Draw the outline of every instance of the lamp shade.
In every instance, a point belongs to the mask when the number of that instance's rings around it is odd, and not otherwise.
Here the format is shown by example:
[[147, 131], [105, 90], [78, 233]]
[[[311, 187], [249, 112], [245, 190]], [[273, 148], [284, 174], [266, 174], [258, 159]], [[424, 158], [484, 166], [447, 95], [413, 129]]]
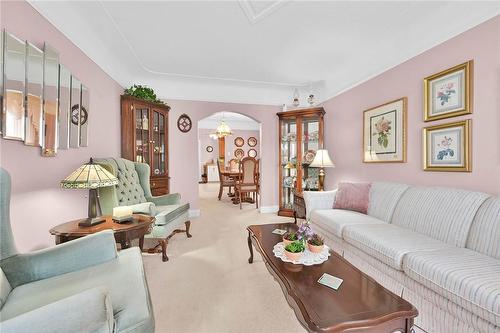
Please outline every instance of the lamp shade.
[[319, 149], [317, 151], [313, 161], [312, 162], [309, 166], [310, 167], [317, 167], [321, 168], [326, 167], [333, 167], [335, 166], [331, 160], [328, 151], [325, 149]]
[[113, 175], [99, 165], [94, 163], [91, 158], [89, 163], [83, 165], [74, 171], [60, 183], [62, 188], [75, 189], [94, 189], [102, 187], [113, 186], [118, 184], [118, 179]]

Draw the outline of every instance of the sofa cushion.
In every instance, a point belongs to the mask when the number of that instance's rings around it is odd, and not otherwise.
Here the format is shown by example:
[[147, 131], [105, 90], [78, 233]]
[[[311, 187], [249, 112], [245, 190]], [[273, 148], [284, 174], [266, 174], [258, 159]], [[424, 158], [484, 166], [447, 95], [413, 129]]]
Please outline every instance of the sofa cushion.
[[4, 273], [2, 269], [0, 267], [0, 310], [3, 306], [3, 305], [6, 301], [9, 295], [12, 290], [12, 288]]
[[479, 209], [472, 223], [467, 242], [466, 247], [475, 251], [500, 259], [500, 197], [491, 197], [484, 202]]
[[376, 224], [385, 223], [385, 222], [370, 216], [360, 213], [348, 210], [334, 209], [328, 209], [324, 210], [316, 210], [311, 213], [311, 217], [310, 219], [311, 223], [319, 225], [323, 229], [331, 233], [340, 238], [342, 238], [342, 232], [345, 227], [349, 225], [362, 224]]
[[184, 204], [180, 204], [161, 206], [156, 206], [156, 218], [155, 225], [164, 225], [175, 219], [179, 216], [187, 212], [190, 207], [189, 202]]
[[410, 187], [402, 196], [397, 205], [391, 223], [406, 228], [442, 241], [458, 247], [464, 247], [466, 244], [467, 236], [474, 217], [481, 204], [488, 198], [488, 194], [457, 189], [434, 187]]
[[368, 208], [368, 215], [379, 219], [389, 223], [391, 220], [396, 206], [402, 195], [409, 187], [408, 185], [404, 184], [384, 182], [373, 182], [370, 191], [370, 200]]
[[407, 254], [403, 261], [404, 272], [410, 277], [437, 293], [479, 316], [500, 326], [500, 260], [463, 248], [450, 248], [437, 251], [416, 252]]
[[[135, 247], [120, 251], [119, 257], [115, 260], [81, 270], [22, 285], [12, 290], [6, 302], [0, 312], [0, 317], [5, 320], [49, 304], [94, 287], [105, 287], [110, 295], [116, 323], [114, 332], [121, 332], [127, 329], [132, 329], [126, 332], [154, 332], [154, 324], [152, 307], [149, 301], [148, 291], [140, 251]], [[83, 309], [74, 309], [78, 312]]]
[[358, 248], [366, 253], [371, 255], [390, 266], [398, 270], [403, 270], [402, 264], [403, 258], [407, 253], [418, 251], [435, 250], [453, 247], [448, 244], [413, 231], [393, 225], [380, 223], [382, 224], [360, 225], [348, 225], [343, 230], [343, 238], [349, 243]]
[[360, 212], [361, 213], [366, 214], [367, 212], [370, 199], [370, 193], [371, 183], [355, 183], [341, 182], [338, 186], [336, 198], [334, 204], [332, 208], [337, 209], [342, 209]]

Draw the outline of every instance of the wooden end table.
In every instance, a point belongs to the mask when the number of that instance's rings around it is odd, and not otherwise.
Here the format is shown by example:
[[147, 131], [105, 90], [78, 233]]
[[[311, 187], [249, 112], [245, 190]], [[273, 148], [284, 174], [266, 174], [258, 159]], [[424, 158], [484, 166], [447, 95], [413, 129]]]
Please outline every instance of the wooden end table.
[[120, 244], [122, 249], [130, 248], [131, 240], [139, 238], [139, 246], [142, 250], [144, 239], [144, 235], [150, 231], [155, 220], [155, 218], [150, 216], [138, 214], [133, 214], [133, 222], [121, 223], [123, 224], [116, 223], [112, 220], [112, 216], [105, 216], [106, 220], [105, 222], [92, 226], [88, 227], [79, 226], [78, 224], [84, 219], [75, 220], [55, 226], [49, 232], [54, 235], [56, 244], [60, 244], [72, 240], [92, 234], [105, 230], [113, 230], [116, 242]]
[[[395, 332], [408, 333], [413, 332], [413, 320], [418, 314], [417, 309], [407, 301], [389, 291], [333, 251], [328, 260], [319, 265], [308, 266], [285, 263], [279, 258], [275, 257], [272, 251], [275, 244], [281, 241], [282, 237], [271, 232], [276, 228], [294, 231], [298, 228], [294, 223], [254, 225], [248, 226], [248, 245], [250, 253], [249, 263], [253, 263], [253, 255], [252, 244], [260, 252], [268, 270], [273, 275], [280, 285], [287, 301], [294, 311], [301, 324], [310, 332], [364, 332], [379, 333]], [[322, 285], [317, 282], [324, 272], [343, 279], [343, 283], [337, 291]]]
[[295, 190], [293, 190], [293, 205], [294, 221], [296, 225], [298, 218], [302, 219], [306, 219], [306, 206], [305, 201], [303, 196], [303, 192], [299, 192]]

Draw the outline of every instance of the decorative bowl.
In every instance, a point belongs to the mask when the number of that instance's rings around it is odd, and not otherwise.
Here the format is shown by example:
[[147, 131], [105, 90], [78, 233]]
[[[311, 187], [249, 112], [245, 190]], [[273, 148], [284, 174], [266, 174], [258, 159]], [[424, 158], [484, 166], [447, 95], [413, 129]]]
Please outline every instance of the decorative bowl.
[[290, 252], [285, 249], [284, 252], [285, 256], [290, 260], [295, 261], [297, 261], [302, 257], [303, 253], [303, 252], [294, 253]]
[[307, 245], [308, 245], [308, 249], [310, 252], [317, 253], [321, 253], [323, 251], [324, 245], [320, 245], [320, 246], [313, 245], [308, 242]]

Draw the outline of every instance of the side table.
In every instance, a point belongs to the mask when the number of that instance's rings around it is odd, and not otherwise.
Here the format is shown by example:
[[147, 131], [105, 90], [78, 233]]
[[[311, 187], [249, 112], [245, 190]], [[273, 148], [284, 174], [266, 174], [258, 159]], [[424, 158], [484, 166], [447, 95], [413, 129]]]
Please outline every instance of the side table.
[[105, 222], [89, 227], [85, 227], [77, 225], [84, 219], [75, 220], [55, 226], [49, 232], [54, 235], [56, 244], [59, 244], [105, 230], [113, 230], [116, 242], [120, 244], [122, 249], [130, 248], [131, 240], [139, 238], [139, 246], [142, 250], [144, 239], [144, 235], [150, 232], [155, 219], [154, 217], [138, 214], [133, 214], [133, 222], [129, 222], [120, 224], [113, 221], [112, 216], [105, 216], [106, 220]]

